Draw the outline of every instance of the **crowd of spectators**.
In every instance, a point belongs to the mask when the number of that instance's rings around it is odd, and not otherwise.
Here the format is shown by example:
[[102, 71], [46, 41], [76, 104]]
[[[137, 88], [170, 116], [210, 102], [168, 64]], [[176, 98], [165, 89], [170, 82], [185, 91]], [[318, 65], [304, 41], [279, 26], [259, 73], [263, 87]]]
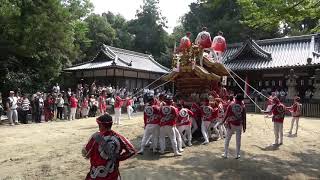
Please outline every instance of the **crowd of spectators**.
[[[21, 93], [19, 90], [15, 92], [11, 91], [9, 92], [10, 96], [1, 104], [0, 111], [1, 114], [7, 114], [10, 124], [13, 125], [23, 123], [27, 123], [31, 121], [36, 123], [47, 122], [57, 119], [64, 120], [72, 120], [82, 118], [93, 117], [105, 113], [114, 113], [115, 97], [118, 95], [127, 101], [122, 105], [125, 110], [129, 102], [133, 102], [129, 109], [135, 112], [143, 110], [145, 101], [147, 95], [163, 93], [159, 89], [155, 90], [143, 89], [134, 89], [130, 91], [125, 88], [113, 87], [110, 85], [97, 85], [94, 81], [91, 85], [83, 84], [78, 84], [75, 89], [67, 88], [65, 91], [60, 89], [59, 84], [55, 84], [48, 93], [41, 92], [37, 92], [34, 94]], [[105, 105], [106, 112], [103, 112], [101, 105]]]

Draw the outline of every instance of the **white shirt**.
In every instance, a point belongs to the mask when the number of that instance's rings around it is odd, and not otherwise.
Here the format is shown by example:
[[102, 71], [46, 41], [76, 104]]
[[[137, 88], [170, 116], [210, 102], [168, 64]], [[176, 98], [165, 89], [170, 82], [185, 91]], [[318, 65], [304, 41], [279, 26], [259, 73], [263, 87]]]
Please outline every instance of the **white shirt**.
[[11, 107], [8, 107], [12, 110], [15, 110], [17, 107], [18, 98], [16, 97], [9, 97], [9, 102], [10, 100], [9, 106]]
[[42, 97], [40, 97], [39, 100], [39, 106], [41, 109], [44, 105], [44, 101]]
[[110, 98], [110, 105], [114, 105], [115, 101], [115, 99], [114, 98]]
[[57, 103], [57, 107], [64, 107], [64, 100], [61, 96], [60, 98], [57, 98], [57, 102], [55, 103]]

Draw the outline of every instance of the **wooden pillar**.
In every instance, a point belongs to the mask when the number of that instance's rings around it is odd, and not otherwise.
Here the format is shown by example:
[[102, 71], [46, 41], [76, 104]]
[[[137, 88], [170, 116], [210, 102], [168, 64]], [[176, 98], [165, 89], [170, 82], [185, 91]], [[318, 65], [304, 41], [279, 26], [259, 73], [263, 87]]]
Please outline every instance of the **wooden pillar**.
[[136, 84], [135, 88], [139, 88], [137, 87], [138, 83], [138, 71], [137, 74], [135, 81], [136, 79]]

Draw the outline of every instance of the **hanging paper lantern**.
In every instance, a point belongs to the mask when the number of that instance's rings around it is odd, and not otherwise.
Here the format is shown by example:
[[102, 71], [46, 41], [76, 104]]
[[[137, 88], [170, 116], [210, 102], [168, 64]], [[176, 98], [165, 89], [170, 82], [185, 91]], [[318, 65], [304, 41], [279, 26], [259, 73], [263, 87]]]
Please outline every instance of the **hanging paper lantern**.
[[179, 51], [183, 51], [189, 49], [191, 46], [191, 42], [189, 38], [185, 36], [182, 38], [181, 38], [180, 42]]
[[227, 46], [226, 47], [226, 42], [224, 37], [220, 36], [215, 36], [212, 43], [212, 49], [216, 52], [223, 52], [225, 51]]

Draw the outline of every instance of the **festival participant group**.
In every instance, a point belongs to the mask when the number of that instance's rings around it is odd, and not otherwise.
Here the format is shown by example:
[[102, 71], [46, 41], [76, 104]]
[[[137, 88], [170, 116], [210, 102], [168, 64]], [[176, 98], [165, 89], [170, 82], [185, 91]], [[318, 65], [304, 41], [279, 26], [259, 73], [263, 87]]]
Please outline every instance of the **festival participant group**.
[[[138, 153], [143, 154], [146, 145], [148, 145], [150, 141], [153, 152], [157, 152], [158, 143], [159, 141], [159, 153], [164, 155], [166, 147], [165, 137], [169, 137], [173, 151], [175, 156], [181, 156], [184, 148], [187, 146], [192, 146], [192, 139], [193, 135], [198, 129], [201, 133], [203, 138], [202, 144], [205, 145], [209, 143], [211, 138], [217, 140], [226, 138], [226, 149], [228, 149], [228, 145], [233, 132], [235, 132], [238, 140], [237, 143], [239, 149], [237, 152], [237, 157], [240, 157], [240, 144], [242, 128], [245, 132], [246, 124], [246, 115], [243, 101], [243, 95], [237, 94], [234, 100], [232, 95], [227, 102], [218, 97], [215, 98], [211, 97], [204, 99], [202, 103], [198, 103], [194, 102], [188, 105], [181, 101], [177, 103], [173, 101], [172, 97], [168, 96], [150, 97], [144, 111], [144, 129], [145, 129], [141, 144], [141, 148]], [[223, 156], [227, 157], [227, 150]]]
[[[166, 148], [165, 137], [169, 137], [173, 151], [176, 156], [182, 155], [183, 149], [187, 146], [192, 146], [192, 140], [193, 136], [197, 130], [201, 131], [201, 136], [203, 140], [202, 144], [205, 145], [209, 143], [211, 138], [214, 140], [225, 139], [225, 150], [222, 156], [228, 159], [228, 150], [230, 140], [233, 134], [236, 134], [236, 159], [240, 158], [241, 134], [246, 131], [246, 113], [245, 106], [243, 102], [244, 97], [243, 94], [232, 95], [222, 98], [221, 94], [214, 92], [211, 96], [203, 99], [201, 103], [192, 102], [187, 104], [182, 101], [173, 102], [172, 97], [163, 95], [158, 97], [150, 97], [145, 107], [144, 114], [144, 132], [140, 147], [139, 154], [143, 154], [145, 150], [145, 146], [151, 144], [151, 148], [154, 153], [158, 152], [157, 149], [159, 146], [159, 153], [164, 154]], [[271, 114], [272, 121], [274, 125], [274, 132], [275, 140], [273, 145], [278, 146], [283, 144], [283, 126], [284, 118], [287, 112], [291, 112], [292, 116], [291, 126], [289, 132], [289, 136], [297, 136], [298, 130], [299, 118], [301, 114], [301, 106], [299, 97], [295, 97], [292, 107], [287, 107], [280, 102], [279, 98], [272, 95], [268, 98], [268, 103], [272, 106], [263, 112], [267, 114]], [[295, 132], [292, 131], [295, 124]]]

